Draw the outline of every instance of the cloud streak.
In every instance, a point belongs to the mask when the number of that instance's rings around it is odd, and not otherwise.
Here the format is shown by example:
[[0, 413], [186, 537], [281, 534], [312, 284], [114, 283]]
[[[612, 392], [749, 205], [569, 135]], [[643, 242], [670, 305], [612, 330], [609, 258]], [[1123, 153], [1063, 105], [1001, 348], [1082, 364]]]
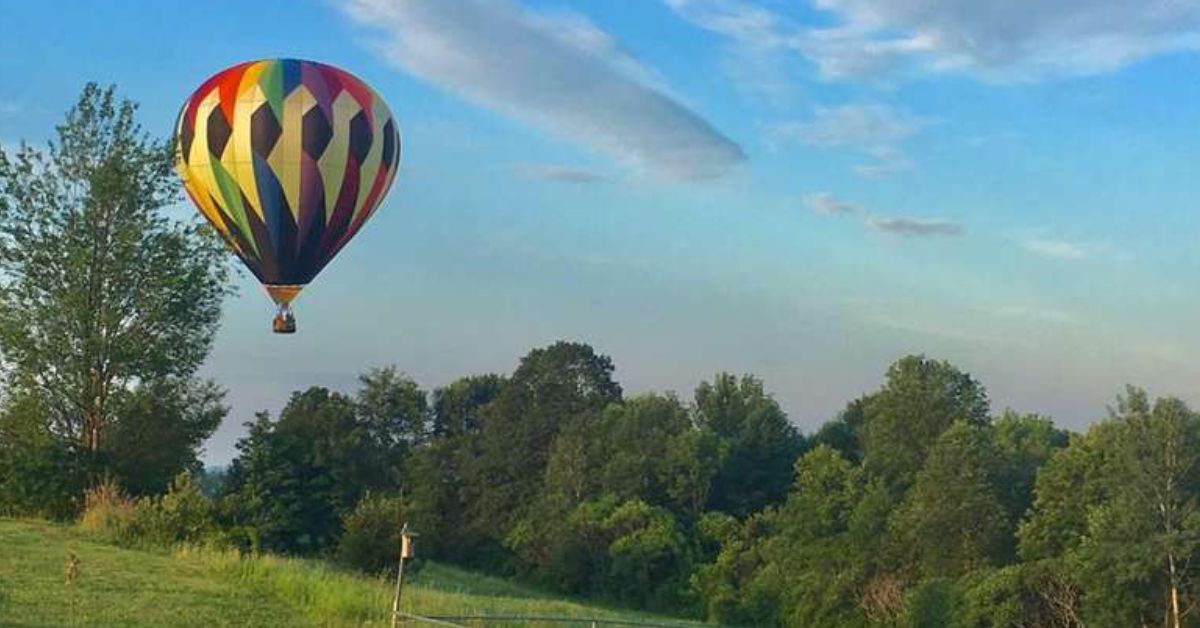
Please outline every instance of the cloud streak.
[[702, 180], [722, 177], [746, 158], [741, 147], [655, 84], [654, 76], [613, 38], [580, 16], [531, 12], [508, 0], [353, 0], [346, 5], [347, 14], [375, 34], [373, 46], [394, 66], [478, 104], [558, 135], [640, 170], [678, 180]]
[[820, 214], [827, 215], [847, 215], [859, 213], [862, 209], [857, 205], [836, 199], [832, 195], [827, 192], [816, 192], [808, 194], [804, 197], [804, 201], [807, 206], [814, 211]]
[[1039, 256], [1062, 260], [1073, 261], [1085, 259], [1090, 255], [1088, 249], [1082, 245], [1062, 240], [1039, 238], [1025, 238], [1019, 242], [1023, 248]]
[[804, 203], [818, 214], [833, 216], [862, 216], [862, 224], [867, 228], [874, 231], [904, 238], [935, 237], [955, 237], [962, 236], [965, 230], [961, 224], [943, 219], [923, 219], [900, 217], [884, 217], [871, 213], [868, 209], [855, 204], [838, 199], [828, 192], [814, 192], [804, 196]]
[[880, 232], [903, 237], [957, 237], [964, 234], [964, 229], [961, 224], [949, 221], [933, 219], [893, 218], [870, 216], [864, 221], [868, 228]]

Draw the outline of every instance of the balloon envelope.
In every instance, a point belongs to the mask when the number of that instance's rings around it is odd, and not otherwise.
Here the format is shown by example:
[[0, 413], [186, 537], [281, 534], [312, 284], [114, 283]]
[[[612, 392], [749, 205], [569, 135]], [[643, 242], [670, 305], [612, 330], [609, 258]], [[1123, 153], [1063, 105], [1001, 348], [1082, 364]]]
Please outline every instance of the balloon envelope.
[[281, 59], [246, 62], [227, 69], [206, 80], [184, 104], [178, 119], [176, 167], [193, 202], [283, 309], [324, 268], [370, 217], [386, 194], [399, 168], [400, 138], [397, 124], [385, 103], [372, 89], [351, 74], [328, 65], [304, 60]]

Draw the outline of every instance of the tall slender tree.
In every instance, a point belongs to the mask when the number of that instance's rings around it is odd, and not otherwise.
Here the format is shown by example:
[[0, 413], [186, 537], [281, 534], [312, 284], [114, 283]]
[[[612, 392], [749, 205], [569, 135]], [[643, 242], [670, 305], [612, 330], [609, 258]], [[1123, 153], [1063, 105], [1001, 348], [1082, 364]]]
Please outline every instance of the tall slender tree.
[[124, 394], [152, 382], [192, 377], [209, 352], [228, 284], [227, 254], [212, 231], [198, 222], [171, 219], [164, 210], [178, 199], [178, 184], [172, 171], [171, 145], [147, 135], [135, 120], [136, 105], [118, 98], [114, 89], [88, 84], [45, 151], [24, 144], [12, 154], [0, 150], [0, 352], [10, 387], [37, 398], [54, 433], [77, 440], [87, 451], [98, 452], [114, 424], [121, 419], [118, 409]]

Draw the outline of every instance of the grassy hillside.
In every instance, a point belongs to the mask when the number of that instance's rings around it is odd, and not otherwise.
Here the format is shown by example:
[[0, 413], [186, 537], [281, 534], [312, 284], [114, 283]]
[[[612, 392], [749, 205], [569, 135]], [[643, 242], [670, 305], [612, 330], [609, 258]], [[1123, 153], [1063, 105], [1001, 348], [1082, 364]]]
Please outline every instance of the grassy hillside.
[[[229, 552], [184, 548], [171, 553], [123, 549], [92, 540], [70, 527], [35, 521], [0, 519], [0, 626], [387, 626], [392, 584], [381, 580], [351, 576], [316, 562], [272, 557], [245, 557]], [[519, 585], [439, 565], [427, 565], [405, 588], [404, 609], [424, 615], [505, 614], [603, 618], [686, 624], [665, 619], [602, 608], [554, 598]], [[74, 586], [65, 584], [66, 562], [69, 551], [80, 557], [80, 577]]]

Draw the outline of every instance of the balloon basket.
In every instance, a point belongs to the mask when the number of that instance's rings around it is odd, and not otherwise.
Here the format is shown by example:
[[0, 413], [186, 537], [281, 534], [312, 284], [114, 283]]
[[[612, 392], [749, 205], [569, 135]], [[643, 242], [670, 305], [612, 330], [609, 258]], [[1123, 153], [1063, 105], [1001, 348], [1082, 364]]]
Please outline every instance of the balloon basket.
[[285, 304], [280, 304], [278, 308], [273, 320], [272, 325], [273, 332], [277, 334], [294, 334], [296, 331], [296, 325], [295, 318], [291, 311], [289, 306]]

